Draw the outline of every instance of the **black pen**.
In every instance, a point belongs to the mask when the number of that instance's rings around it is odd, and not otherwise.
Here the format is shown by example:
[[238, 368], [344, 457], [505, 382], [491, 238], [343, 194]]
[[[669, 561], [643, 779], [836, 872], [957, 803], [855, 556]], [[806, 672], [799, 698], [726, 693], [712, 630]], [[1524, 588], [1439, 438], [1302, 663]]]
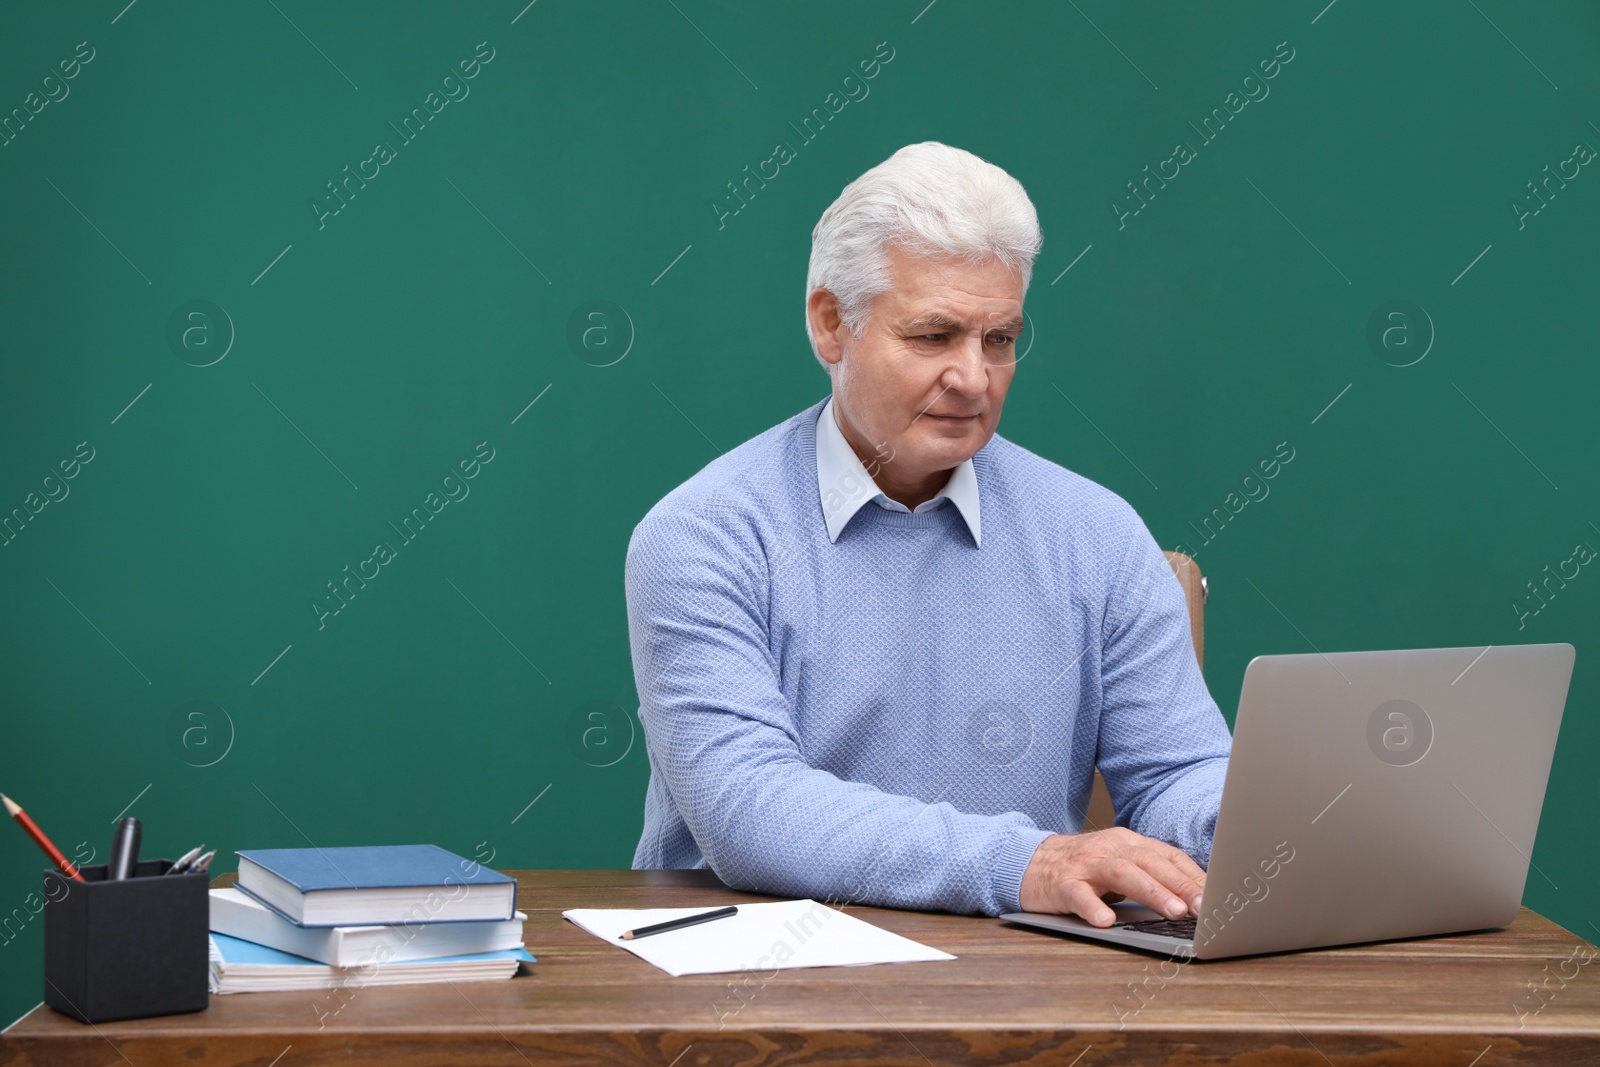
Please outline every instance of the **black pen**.
[[734, 915], [738, 912], [735, 906], [722, 908], [642, 927], [623, 933], [618, 939], [627, 940], [682, 928]]
[[132, 876], [137, 864], [141, 835], [141, 825], [138, 819], [132, 816], [121, 819], [114, 834], [107, 876], [109, 880], [125, 880]]

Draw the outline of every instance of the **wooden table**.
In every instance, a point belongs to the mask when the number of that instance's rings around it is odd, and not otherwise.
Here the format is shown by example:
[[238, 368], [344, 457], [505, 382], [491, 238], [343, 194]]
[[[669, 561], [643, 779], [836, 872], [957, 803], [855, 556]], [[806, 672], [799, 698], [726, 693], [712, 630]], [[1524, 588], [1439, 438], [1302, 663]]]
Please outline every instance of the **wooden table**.
[[272, 993], [215, 997], [206, 1012], [87, 1026], [40, 1006], [0, 1035], [0, 1065], [220, 1064], [283, 1067], [362, 1063], [401, 1067], [442, 1065], [740, 1065], [961, 1065], [1097, 1067], [1110, 1064], [1407, 1065], [1600, 1065], [1600, 963], [1579, 963], [1594, 947], [1526, 908], [1507, 931], [1188, 965], [1029, 930], [992, 919], [866, 908], [848, 909], [868, 921], [958, 955], [957, 961], [674, 978], [562, 920], [563, 908], [708, 906], [772, 899], [728, 890], [707, 872], [519, 871], [519, 907], [529, 915], [525, 943], [540, 961], [514, 980], [347, 990], [345, 994]]

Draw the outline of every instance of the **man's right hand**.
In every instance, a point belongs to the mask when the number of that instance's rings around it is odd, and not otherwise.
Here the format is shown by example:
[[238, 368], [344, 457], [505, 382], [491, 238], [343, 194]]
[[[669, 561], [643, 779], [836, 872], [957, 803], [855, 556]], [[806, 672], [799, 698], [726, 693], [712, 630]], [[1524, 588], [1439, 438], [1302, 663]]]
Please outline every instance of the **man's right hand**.
[[1095, 926], [1108, 927], [1116, 918], [1104, 900], [1133, 899], [1172, 919], [1198, 913], [1206, 873], [1182, 850], [1119, 826], [1103, 831], [1048, 837], [1036, 850], [1022, 880], [1020, 901], [1023, 911], [1075, 914]]

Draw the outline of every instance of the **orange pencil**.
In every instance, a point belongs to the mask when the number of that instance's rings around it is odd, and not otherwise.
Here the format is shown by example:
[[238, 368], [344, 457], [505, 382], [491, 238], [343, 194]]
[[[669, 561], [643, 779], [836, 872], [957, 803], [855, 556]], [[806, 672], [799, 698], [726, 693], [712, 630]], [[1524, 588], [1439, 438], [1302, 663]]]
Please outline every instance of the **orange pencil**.
[[7, 796], [0, 794], [0, 799], [9, 813], [38, 845], [64, 873], [81, 882], [86, 881], [70, 861], [66, 858], [22, 808]]

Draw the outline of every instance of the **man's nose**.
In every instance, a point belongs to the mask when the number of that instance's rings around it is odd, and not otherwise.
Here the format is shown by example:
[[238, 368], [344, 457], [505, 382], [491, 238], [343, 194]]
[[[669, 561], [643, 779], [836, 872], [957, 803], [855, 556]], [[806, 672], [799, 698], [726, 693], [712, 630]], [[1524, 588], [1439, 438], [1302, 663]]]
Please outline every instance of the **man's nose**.
[[979, 335], [965, 337], [962, 343], [952, 348], [950, 366], [945, 370], [944, 383], [949, 389], [971, 397], [982, 396], [987, 390], [989, 366], [985, 360], [983, 337]]

